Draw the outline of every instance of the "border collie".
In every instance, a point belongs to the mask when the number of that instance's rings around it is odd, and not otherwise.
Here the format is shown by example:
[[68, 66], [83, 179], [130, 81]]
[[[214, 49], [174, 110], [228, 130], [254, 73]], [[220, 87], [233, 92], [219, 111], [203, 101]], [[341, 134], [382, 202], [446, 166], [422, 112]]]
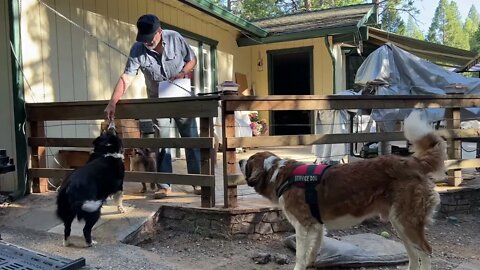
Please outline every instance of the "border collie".
[[116, 134], [113, 128], [105, 131], [93, 141], [94, 149], [90, 156], [89, 160], [84, 166], [77, 169], [70, 174], [62, 184], [58, 192], [57, 201], [57, 209], [56, 214], [63, 222], [65, 227], [64, 232], [64, 246], [68, 246], [71, 244], [69, 240], [71, 232], [71, 225], [75, 217], [86, 222], [82, 231], [88, 248], [96, 243], [92, 239], [91, 233], [92, 229], [101, 216], [101, 208], [103, 204], [109, 196], [113, 195], [115, 201], [119, 212], [124, 212], [122, 203], [123, 189], [124, 170], [122, 141]]

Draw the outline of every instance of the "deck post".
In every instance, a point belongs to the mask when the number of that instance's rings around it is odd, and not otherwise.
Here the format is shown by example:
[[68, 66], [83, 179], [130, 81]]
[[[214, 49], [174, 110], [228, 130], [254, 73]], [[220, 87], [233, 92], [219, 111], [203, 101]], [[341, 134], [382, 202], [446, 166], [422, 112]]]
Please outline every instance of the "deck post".
[[[456, 129], [460, 129], [461, 118], [460, 113], [460, 108], [447, 108], [445, 112], [445, 117], [447, 125], [448, 130]], [[460, 160], [462, 155], [461, 151], [461, 140], [456, 140], [451, 138], [447, 140], [447, 150], [448, 158], [455, 160]], [[448, 171], [448, 184], [452, 186], [459, 186], [462, 182], [462, 169], [452, 169]]]
[[234, 111], [226, 111], [226, 102], [229, 102], [222, 99], [221, 103], [222, 113], [222, 140], [223, 162], [224, 191], [224, 208], [233, 208], [238, 207], [237, 192], [237, 185], [230, 186], [228, 181], [229, 175], [233, 175], [237, 173], [236, 156], [236, 148], [227, 148], [227, 137], [235, 137], [235, 118]]
[[[200, 149], [201, 157], [201, 174], [210, 175], [215, 175], [215, 163], [216, 157], [213, 146], [208, 149], [202, 148]], [[201, 186], [201, 207], [210, 208], [215, 206], [215, 186]], [[213, 118], [200, 118], [200, 137], [214, 137], [213, 124]]]

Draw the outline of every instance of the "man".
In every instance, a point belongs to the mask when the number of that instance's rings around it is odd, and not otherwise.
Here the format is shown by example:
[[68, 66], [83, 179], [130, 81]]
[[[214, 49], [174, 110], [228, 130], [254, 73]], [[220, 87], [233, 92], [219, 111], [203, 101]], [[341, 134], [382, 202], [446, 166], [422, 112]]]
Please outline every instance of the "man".
[[[162, 29], [158, 17], [151, 14], [147, 14], [140, 17], [137, 22], [137, 27], [138, 31], [136, 41], [131, 48], [124, 72], [120, 77], [116, 85], [112, 95], [110, 101], [105, 110], [108, 119], [113, 120], [117, 103], [130, 85], [133, 79], [140, 68], [144, 74], [148, 98], [155, 98], [159, 96], [159, 83], [184, 78], [192, 71], [196, 64], [196, 56], [186, 41], [178, 32]], [[198, 137], [197, 125], [194, 118], [174, 118], [175, 122], [179, 132], [182, 137]], [[186, 149], [187, 170], [189, 174], [200, 174], [200, 154], [199, 149]], [[170, 151], [163, 148], [157, 155], [157, 170], [161, 172], [172, 172], [172, 163]], [[171, 119], [157, 119], [153, 120], [158, 123], [160, 130], [156, 135], [162, 137], [168, 137], [170, 132], [169, 127]], [[164, 198], [170, 190], [170, 184], [161, 184], [159, 189], [155, 194], [155, 198]], [[200, 187], [194, 187], [194, 194], [200, 194]], [[192, 89], [183, 89], [189, 91]]]

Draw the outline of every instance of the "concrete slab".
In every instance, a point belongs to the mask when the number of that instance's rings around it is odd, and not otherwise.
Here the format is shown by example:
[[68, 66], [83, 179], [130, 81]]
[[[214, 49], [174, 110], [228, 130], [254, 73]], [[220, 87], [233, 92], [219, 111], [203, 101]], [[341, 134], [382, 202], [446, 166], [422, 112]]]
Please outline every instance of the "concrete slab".
[[470, 262], [466, 262], [461, 264], [456, 268], [453, 270], [476, 270], [480, 269], [480, 261], [474, 261]]
[[[119, 215], [125, 215], [124, 219], [133, 211], [134, 207], [126, 205], [124, 205], [125, 213], [122, 214], [117, 211], [116, 206], [111, 205], [107, 205], [102, 207], [102, 215], [98, 222], [94, 225], [93, 231], [97, 231], [99, 227], [112, 220], [120, 218]], [[74, 236], [84, 236], [82, 231], [85, 224], [83, 220], [79, 222], [76, 218], [72, 224], [72, 228], [71, 235]], [[64, 235], [63, 234], [64, 227], [62, 222], [56, 226], [48, 230], [48, 232], [53, 233]], [[117, 218], [114, 217], [117, 215]]]

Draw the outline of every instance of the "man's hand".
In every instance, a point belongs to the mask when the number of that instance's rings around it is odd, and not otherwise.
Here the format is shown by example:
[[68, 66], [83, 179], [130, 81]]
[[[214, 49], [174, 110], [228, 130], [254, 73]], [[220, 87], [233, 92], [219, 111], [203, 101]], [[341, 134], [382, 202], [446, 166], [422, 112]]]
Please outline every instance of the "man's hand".
[[173, 80], [185, 78], [186, 74], [184, 71], [180, 71], [177, 75], [170, 79]]
[[105, 109], [106, 116], [108, 120], [113, 121], [114, 119], [115, 112], [116, 106], [116, 105], [109, 103]]

